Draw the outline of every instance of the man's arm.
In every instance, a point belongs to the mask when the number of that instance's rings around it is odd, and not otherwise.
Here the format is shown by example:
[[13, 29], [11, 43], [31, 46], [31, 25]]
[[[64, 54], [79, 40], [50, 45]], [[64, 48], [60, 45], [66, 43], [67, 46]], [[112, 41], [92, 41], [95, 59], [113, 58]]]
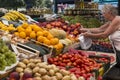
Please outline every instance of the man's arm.
[[108, 22], [98, 28], [82, 28], [80, 29], [82, 33], [83, 32], [88, 32], [95, 33], [99, 33], [105, 31], [108, 26], [109, 26], [110, 22]]

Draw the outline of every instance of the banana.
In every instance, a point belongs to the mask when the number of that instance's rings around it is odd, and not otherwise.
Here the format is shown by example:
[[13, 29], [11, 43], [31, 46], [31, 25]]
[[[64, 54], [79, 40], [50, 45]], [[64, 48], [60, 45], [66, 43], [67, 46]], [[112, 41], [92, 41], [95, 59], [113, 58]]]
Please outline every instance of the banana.
[[10, 13], [5, 14], [11, 18], [11, 20], [15, 21], [17, 18], [18, 17]]
[[11, 13], [15, 14], [17, 16], [21, 19], [24, 20], [24, 18], [19, 12], [15, 11], [11, 11]]
[[21, 19], [21, 20], [26, 21], [27, 19], [24, 14], [21, 13], [17, 11], [11, 11], [7, 13], [6, 12], [5, 16], [2, 17], [8, 20], [13, 20], [13, 21]]

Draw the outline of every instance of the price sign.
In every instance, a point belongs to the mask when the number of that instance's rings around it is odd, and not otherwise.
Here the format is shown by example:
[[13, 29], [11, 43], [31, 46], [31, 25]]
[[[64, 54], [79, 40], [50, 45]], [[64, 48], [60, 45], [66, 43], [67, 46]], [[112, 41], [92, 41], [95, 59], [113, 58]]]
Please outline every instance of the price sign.
[[6, 20], [2, 20], [3, 24], [8, 25], [9, 25], [8, 21]]

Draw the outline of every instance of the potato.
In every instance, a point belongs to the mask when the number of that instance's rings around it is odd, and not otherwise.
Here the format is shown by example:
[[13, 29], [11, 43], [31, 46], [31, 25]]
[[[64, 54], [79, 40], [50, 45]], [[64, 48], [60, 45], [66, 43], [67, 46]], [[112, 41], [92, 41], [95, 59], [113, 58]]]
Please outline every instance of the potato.
[[51, 66], [54, 71], [57, 72], [59, 71], [59, 68], [55, 67], [57, 66], [53, 64]]
[[53, 76], [52, 78], [51, 76], [51, 80], [57, 80], [56, 76]]
[[35, 72], [34, 77], [41, 77], [41, 74], [40, 73], [36, 73]]
[[36, 59], [35, 58], [34, 63], [41, 63], [41, 59]]
[[85, 78], [83, 77], [79, 77], [78, 80], [85, 80]]
[[33, 63], [29, 63], [28, 62], [27, 67], [32, 68], [36, 67], [35, 66], [35, 64]]
[[59, 70], [60, 69], [56, 67], [52, 69], [55, 71], [53, 72], [58, 72]]
[[42, 80], [51, 80], [51, 77], [47, 75], [46, 75], [42, 77]]
[[62, 80], [71, 80], [70, 76], [64, 76]]
[[33, 70], [33, 74], [34, 73], [38, 72], [40, 68], [39, 67], [35, 67]]
[[34, 63], [34, 59], [29, 59], [30, 64], [31, 63]]
[[23, 72], [24, 69], [20, 67], [17, 67], [16, 70], [16, 72]]
[[52, 64], [51, 67], [52, 65], [52, 69], [56, 68], [56, 65]]
[[60, 80], [64, 77], [63, 76], [62, 74], [57, 72], [56, 74], [55, 74], [57, 79]]
[[25, 64], [28, 64], [29, 62], [29, 60], [28, 59], [24, 59], [22, 62]]
[[40, 68], [39, 71], [39, 73], [43, 75], [47, 73], [47, 70], [43, 68]]
[[52, 76], [55, 74], [54, 70], [50, 69], [49, 71], [49, 75]]
[[53, 66], [49, 65], [45, 68], [48, 70], [52, 69], [52, 67]]
[[61, 69], [60, 72], [65, 76], [70, 74], [70, 72], [63, 69]]
[[19, 67], [26, 68], [26, 64], [22, 63], [24, 62], [19, 62], [17, 66]]
[[43, 80], [39, 77], [34, 77], [35, 80]]
[[47, 64], [45, 63], [38, 63], [35, 65], [41, 68], [47, 68]]
[[74, 74], [70, 74], [71, 78], [71, 80], [77, 80], [77, 78]]
[[27, 67], [24, 71], [24, 73], [27, 72], [28, 73], [32, 73], [32, 69], [28, 68]]
[[24, 73], [22, 72], [20, 72], [19, 76], [20, 74], [20, 78], [22, 78]]

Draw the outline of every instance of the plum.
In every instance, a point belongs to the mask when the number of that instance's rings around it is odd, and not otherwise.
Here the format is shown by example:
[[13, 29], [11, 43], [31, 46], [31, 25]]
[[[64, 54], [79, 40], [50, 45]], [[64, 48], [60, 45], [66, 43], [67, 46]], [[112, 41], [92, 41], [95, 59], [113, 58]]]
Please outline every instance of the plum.
[[32, 74], [30, 73], [25, 72], [23, 75], [22, 80], [26, 80], [28, 78], [32, 78]]
[[9, 80], [19, 80], [20, 78], [20, 76], [18, 72], [12, 72], [10, 75], [10, 76]]

